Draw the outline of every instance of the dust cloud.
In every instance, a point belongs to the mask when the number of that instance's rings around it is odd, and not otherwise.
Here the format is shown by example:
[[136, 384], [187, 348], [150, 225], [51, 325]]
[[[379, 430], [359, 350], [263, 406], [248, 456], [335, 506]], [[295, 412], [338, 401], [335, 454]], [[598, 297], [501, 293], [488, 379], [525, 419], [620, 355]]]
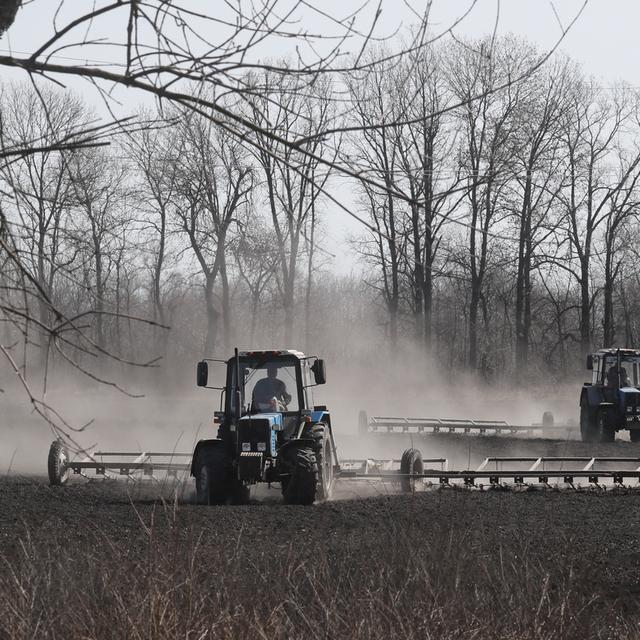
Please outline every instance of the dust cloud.
[[[487, 385], [464, 373], [440, 375], [427, 364], [416, 365], [416, 355], [410, 352], [393, 360], [380, 354], [370, 352], [366, 358], [350, 359], [345, 355], [327, 358], [328, 384], [313, 389], [314, 403], [326, 405], [330, 411], [339, 454], [344, 457], [398, 458], [406, 446], [420, 446], [425, 457], [448, 457], [459, 468], [466, 468], [485, 455], [499, 455], [504, 448], [504, 438], [475, 438], [463, 436], [440, 436], [421, 439], [419, 444], [409, 438], [363, 438], [358, 435], [358, 414], [411, 417], [494, 419], [526, 424], [540, 421], [544, 411], [552, 411], [557, 422], [577, 419], [579, 384], [524, 386], [511, 384]], [[157, 372], [149, 372], [130, 380], [118, 380], [130, 392], [144, 394], [142, 398], [131, 398], [111, 387], [91, 382], [83, 376], [59, 373], [49, 381], [46, 400], [71, 425], [77, 427], [90, 423], [83, 431], [72, 435], [82, 448], [105, 451], [149, 451], [190, 452], [198, 438], [214, 437], [217, 429], [212, 419], [220, 404], [220, 392], [195, 387], [195, 361], [171, 366], [171, 380], [165, 376], [159, 384]], [[46, 422], [30, 410], [29, 402], [18, 385], [5, 385], [0, 401], [0, 473], [45, 474], [48, 447], [54, 436]], [[509, 445], [513, 455], [526, 455], [529, 447], [525, 439]], [[222, 371], [216, 371], [214, 375], [222, 379]], [[324, 355], [320, 349], [312, 352]]]

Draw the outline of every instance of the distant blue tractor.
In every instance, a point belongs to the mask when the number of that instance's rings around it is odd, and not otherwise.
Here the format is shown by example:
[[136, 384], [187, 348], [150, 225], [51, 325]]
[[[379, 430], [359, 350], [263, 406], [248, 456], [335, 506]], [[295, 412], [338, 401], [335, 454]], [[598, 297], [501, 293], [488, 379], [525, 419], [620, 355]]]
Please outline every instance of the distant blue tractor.
[[629, 430], [631, 442], [640, 442], [640, 351], [629, 349], [603, 349], [587, 357], [587, 369], [592, 371], [592, 381], [584, 384], [581, 392], [580, 403], [580, 426], [582, 441], [587, 442], [614, 442], [616, 431]]
[[[280, 483], [285, 503], [307, 505], [330, 498], [334, 479], [339, 472], [330, 416], [325, 406], [313, 405], [311, 387], [326, 383], [325, 361], [291, 350], [259, 351], [236, 351], [234, 357], [227, 360], [205, 359], [197, 364], [197, 386], [221, 390], [221, 410], [214, 413], [214, 422], [219, 425], [216, 438], [200, 440], [194, 450], [190, 473], [195, 476], [198, 502], [205, 504], [245, 503], [248, 499], [250, 486], [260, 482]], [[209, 363], [218, 363], [226, 368], [226, 382], [224, 386], [209, 386]]]

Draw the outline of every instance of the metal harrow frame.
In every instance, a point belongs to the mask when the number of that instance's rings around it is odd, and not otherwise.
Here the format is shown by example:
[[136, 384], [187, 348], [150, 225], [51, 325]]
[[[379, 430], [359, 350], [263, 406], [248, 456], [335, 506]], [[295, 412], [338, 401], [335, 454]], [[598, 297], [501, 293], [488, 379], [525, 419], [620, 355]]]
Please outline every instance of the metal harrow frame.
[[567, 424], [559, 424], [555, 425], [538, 423], [527, 425], [520, 425], [512, 424], [506, 421], [497, 421], [462, 419], [418, 418], [379, 416], [368, 418], [363, 411], [360, 418], [359, 431], [361, 435], [372, 434], [401, 434], [424, 435], [442, 433], [457, 433], [483, 435], [498, 435], [502, 434], [517, 435], [525, 435], [538, 434], [544, 436], [563, 437], [576, 430], [578, 426]]
[[[533, 482], [549, 486], [552, 480], [556, 480], [572, 487], [577, 480], [583, 479], [593, 486], [601, 486], [603, 481], [609, 481], [621, 487], [626, 479], [640, 480], [640, 457], [612, 457], [566, 456], [558, 457], [487, 457], [475, 470], [449, 471], [448, 459], [444, 458], [423, 459], [424, 473], [402, 474], [397, 467], [399, 460], [345, 460], [338, 476], [345, 479], [375, 479], [398, 480], [405, 478], [447, 486], [457, 483], [467, 487], [484, 486], [484, 483], [476, 484], [479, 480], [483, 480], [490, 486], [503, 486], [509, 483], [516, 485], [524, 485]], [[620, 464], [633, 465], [633, 469], [626, 469], [615, 466]], [[426, 467], [433, 465], [440, 465], [440, 469], [430, 469]], [[602, 469], [602, 465], [615, 468]], [[517, 467], [505, 469], [505, 465]], [[586, 463], [580, 466], [575, 463]], [[522, 463], [530, 463], [527, 467]], [[568, 464], [575, 466], [564, 467]]]
[[[160, 471], [165, 472], [167, 476], [177, 478], [180, 472], [189, 472], [191, 464], [186, 462], [176, 462], [175, 459], [191, 459], [193, 453], [173, 452], [122, 452], [96, 451], [87, 454], [83, 459], [69, 461], [66, 466], [73, 473], [88, 477], [85, 471], [93, 469], [97, 475], [107, 477], [111, 475], [120, 476], [125, 476], [131, 479], [140, 479], [140, 475], [157, 480], [155, 473]], [[115, 461], [114, 458], [121, 458]]]

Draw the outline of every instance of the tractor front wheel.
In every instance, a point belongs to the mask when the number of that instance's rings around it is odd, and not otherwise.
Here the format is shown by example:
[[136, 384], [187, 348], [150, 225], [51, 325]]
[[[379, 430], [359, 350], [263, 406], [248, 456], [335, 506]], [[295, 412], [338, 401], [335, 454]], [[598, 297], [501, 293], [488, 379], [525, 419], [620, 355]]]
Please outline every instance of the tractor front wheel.
[[282, 487], [283, 497], [286, 504], [311, 505], [315, 501], [318, 485], [318, 466], [315, 453], [310, 447], [298, 447], [291, 450], [286, 454], [289, 459], [287, 465], [290, 471], [290, 475], [282, 483]]
[[232, 497], [233, 483], [233, 469], [230, 456], [225, 450], [218, 448], [207, 448], [199, 453], [196, 468], [196, 484], [197, 500], [199, 504], [213, 505], [226, 503]]

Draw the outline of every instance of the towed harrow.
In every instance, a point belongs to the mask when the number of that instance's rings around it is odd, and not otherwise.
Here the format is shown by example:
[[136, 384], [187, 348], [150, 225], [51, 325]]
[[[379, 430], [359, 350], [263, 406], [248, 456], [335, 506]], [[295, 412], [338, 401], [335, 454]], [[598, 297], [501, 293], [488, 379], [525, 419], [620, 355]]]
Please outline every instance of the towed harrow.
[[[537, 484], [547, 487], [560, 484], [575, 488], [583, 480], [593, 487], [624, 486], [627, 481], [635, 481], [640, 488], [640, 457], [566, 456], [509, 456], [487, 457], [476, 469], [450, 470], [448, 458], [423, 458], [419, 450], [413, 448], [406, 450], [400, 459], [379, 460], [375, 459], [344, 459], [334, 466], [334, 480], [376, 480], [397, 483], [403, 491], [413, 491], [421, 485], [446, 487], [459, 486], [470, 488], [521, 486]], [[67, 450], [58, 439], [51, 444], [49, 455], [49, 478], [52, 485], [63, 485], [72, 473], [89, 479], [88, 471], [94, 471], [98, 477], [159, 481], [161, 472], [178, 481], [186, 480], [191, 464], [180, 460], [191, 459], [192, 453], [160, 452], [94, 452], [76, 460], [69, 459]]]
[[[450, 470], [447, 458], [423, 459], [417, 449], [408, 449], [402, 460], [386, 461], [367, 460], [363, 461], [347, 460], [340, 474], [341, 478], [395, 479], [414, 482], [420, 480], [427, 483], [445, 486], [456, 483], [469, 487], [478, 486], [477, 482], [484, 480], [489, 486], [522, 485], [533, 482], [543, 485], [550, 485], [554, 480], [567, 485], [574, 485], [580, 480], [585, 480], [592, 485], [608, 484], [623, 485], [626, 479], [640, 481], [640, 457], [538, 456], [511, 456], [487, 457], [477, 468], [468, 470]], [[410, 462], [405, 462], [405, 458], [410, 455], [414, 456]], [[440, 468], [427, 468], [436, 463]]]
[[360, 411], [358, 430], [361, 436], [380, 434], [391, 435], [411, 434], [420, 436], [443, 433], [456, 433], [474, 435], [536, 435], [540, 437], [564, 439], [578, 429], [577, 425], [569, 424], [555, 424], [553, 416], [550, 412], [545, 412], [541, 423], [523, 424], [513, 424], [506, 421], [498, 421], [463, 419], [420, 418], [402, 417], [382, 417], [378, 416], [369, 418], [365, 411]]
[[67, 447], [59, 440], [54, 440], [50, 445], [48, 460], [48, 472], [50, 484], [54, 486], [64, 484], [72, 473], [88, 478], [87, 472], [93, 470], [96, 476], [101, 476], [105, 478], [125, 477], [131, 480], [146, 478], [153, 480], [161, 480], [157, 472], [164, 472], [165, 477], [178, 478], [181, 473], [186, 475], [190, 468], [191, 453], [165, 452], [105, 452], [101, 451], [85, 452], [81, 458], [74, 459], [70, 457]]

